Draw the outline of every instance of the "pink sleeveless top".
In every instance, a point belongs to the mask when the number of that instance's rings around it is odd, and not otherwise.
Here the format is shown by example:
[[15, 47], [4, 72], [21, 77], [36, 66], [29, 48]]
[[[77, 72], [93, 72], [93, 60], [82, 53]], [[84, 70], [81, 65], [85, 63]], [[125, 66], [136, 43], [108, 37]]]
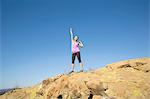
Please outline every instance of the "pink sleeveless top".
[[72, 40], [72, 52], [75, 53], [76, 53], [80, 51], [78, 46], [78, 42], [73, 42]]

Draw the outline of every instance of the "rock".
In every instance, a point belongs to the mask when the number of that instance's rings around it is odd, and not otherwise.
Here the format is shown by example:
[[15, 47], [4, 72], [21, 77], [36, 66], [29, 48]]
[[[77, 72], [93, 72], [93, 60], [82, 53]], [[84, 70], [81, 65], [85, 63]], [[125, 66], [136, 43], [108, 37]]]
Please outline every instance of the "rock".
[[3, 95], [0, 96], [0, 99], [149, 99], [150, 95], [150, 65], [150, 58], [140, 58], [136, 59], [132, 59], [114, 63], [106, 65], [106, 67], [105, 67], [87, 72], [67, 74], [59, 75], [55, 77], [49, 78], [45, 80], [44, 80], [39, 84], [31, 87], [18, 89], [8, 92]]

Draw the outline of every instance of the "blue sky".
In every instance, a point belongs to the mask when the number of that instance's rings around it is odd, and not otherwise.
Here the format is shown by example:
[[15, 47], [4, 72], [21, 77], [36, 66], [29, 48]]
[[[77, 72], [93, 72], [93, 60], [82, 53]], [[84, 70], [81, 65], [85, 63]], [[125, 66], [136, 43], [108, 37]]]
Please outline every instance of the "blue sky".
[[[0, 88], [7, 88], [19, 86], [20, 87], [33, 85], [39, 83], [46, 78], [54, 76], [58, 74], [65, 73], [68, 71], [69, 65], [71, 65], [70, 39], [68, 31], [69, 27], [71, 26], [75, 32], [83, 42], [85, 46], [81, 51], [81, 55], [84, 65], [84, 69], [87, 70], [90, 68], [99, 68], [109, 63], [134, 58], [144, 57], [148, 57], [148, 0], [2, 0], [2, 25], [1, 23], [2, 29], [2, 62], [1, 83]], [[76, 60], [76, 71], [80, 69]]]

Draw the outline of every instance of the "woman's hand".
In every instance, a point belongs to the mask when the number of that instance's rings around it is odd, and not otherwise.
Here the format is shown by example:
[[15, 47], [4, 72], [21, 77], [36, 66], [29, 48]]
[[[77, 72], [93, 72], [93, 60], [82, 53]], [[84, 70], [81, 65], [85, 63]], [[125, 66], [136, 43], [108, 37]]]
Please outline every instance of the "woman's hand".
[[84, 47], [83, 43], [80, 41], [79, 40], [79, 45], [82, 49]]
[[71, 38], [71, 42], [73, 39], [73, 35], [72, 28], [69, 29], [69, 30]]
[[72, 29], [71, 27], [69, 31], [70, 31], [70, 34], [73, 34]]

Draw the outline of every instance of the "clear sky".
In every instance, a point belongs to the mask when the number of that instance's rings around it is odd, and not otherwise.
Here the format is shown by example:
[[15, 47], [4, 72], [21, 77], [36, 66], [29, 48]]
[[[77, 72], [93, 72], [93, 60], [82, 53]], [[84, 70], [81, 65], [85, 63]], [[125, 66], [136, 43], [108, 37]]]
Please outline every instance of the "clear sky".
[[[102, 67], [106, 64], [118, 61], [134, 58], [144, 57], [148, 57], [148, 0], [2, 0], [2, 16], [2, 47], [2, 67], [0, 88], [7, 88], [19, 86], [20, 87], [33, 85], [39, 83], [46, 78], [54, 76], [58, 74], [65, 73], [67, 72], [69, 67], [71, 64], [70, 39], [68, 31], [70, 26], [83, 42], [85, 46], [81, 51], [81, 55], [84, 65], [85, 70], [93, 69]], [[78, 65], [78, 61], [76, 61], [76, 71], [80, 69]]]

